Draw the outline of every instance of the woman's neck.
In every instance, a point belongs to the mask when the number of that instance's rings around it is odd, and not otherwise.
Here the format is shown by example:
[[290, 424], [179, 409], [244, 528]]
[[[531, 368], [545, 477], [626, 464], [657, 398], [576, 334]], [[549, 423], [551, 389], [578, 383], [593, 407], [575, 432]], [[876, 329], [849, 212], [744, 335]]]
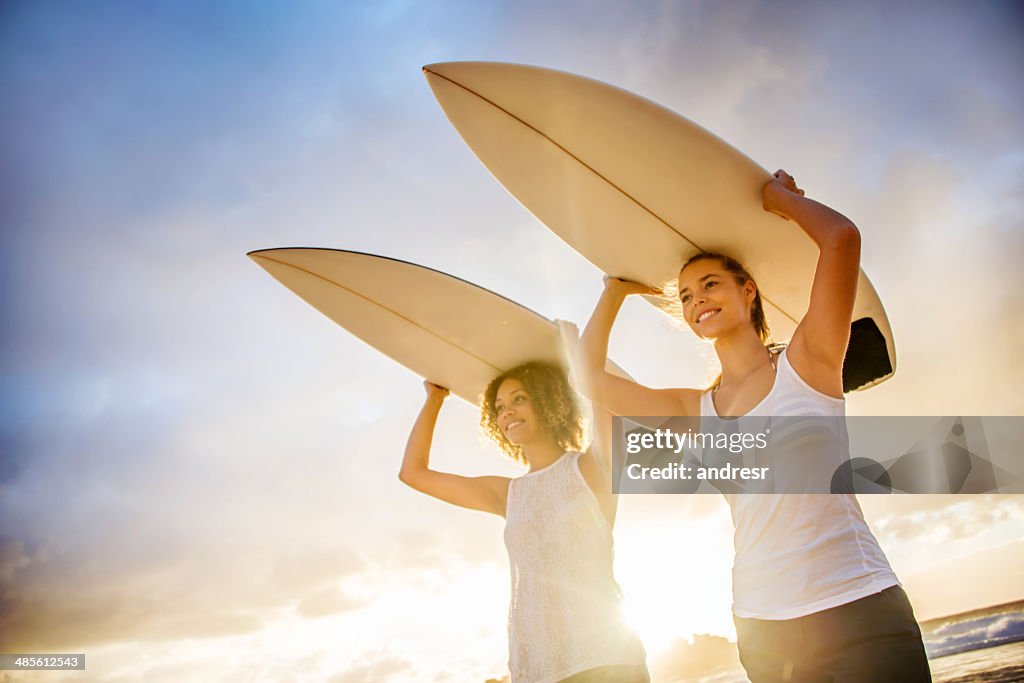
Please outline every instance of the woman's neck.
[[715, 349], [722, 367], [721, 384], [739, 383], [756, 371], [763, 365], [771, 362], [771, 358], [764, 344], [753, 330], [749, 327], [732, 335], [723, 336], [715, 340]]
[[529, 471], [531, 472], [540, 470], [551, 465], [564, 454], [564, 449], [562, 449], [554, 438], [546, 437], [527, 444], [523, 444], [523, 452], [529, 464]]

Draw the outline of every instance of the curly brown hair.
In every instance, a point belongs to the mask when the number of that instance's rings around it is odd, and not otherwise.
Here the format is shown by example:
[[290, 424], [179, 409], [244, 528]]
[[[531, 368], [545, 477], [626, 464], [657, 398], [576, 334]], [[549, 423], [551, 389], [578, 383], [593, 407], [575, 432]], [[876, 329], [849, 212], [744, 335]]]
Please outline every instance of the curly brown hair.
[[488, 437], [497, 443], [508, 456], [520, 463], [527, 463], [522, 447], [511, 443], [498, 425], [495, 406], [497, 390], [506, 379], [516, 379], [521, 382], [529, 396], [535, 411], [542, 425], [556, 440], [560, 447], [566, 450], [580, 450], [584, 439], [584, 420], [573, 390], [568, 381], [566, 371], [558, 365], [539, 361], [533, 361], [522, 364], [504, 372], [490, 382], [484, 393], [481, 404], [481, 428]]

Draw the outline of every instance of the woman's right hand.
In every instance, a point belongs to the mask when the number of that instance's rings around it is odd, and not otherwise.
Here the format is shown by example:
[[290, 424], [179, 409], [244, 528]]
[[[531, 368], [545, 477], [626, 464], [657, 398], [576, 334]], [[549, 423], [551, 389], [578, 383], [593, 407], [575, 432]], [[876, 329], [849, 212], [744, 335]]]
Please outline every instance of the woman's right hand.
[[428, 380], [424, 380], [423, 385], [428, 399], [433, 398], [444, 400], [450, 393], [449, 389], [446, 388], [433, 383]]
[[612, 290], [624, 296], [635, 295], [641, 295], [662, 296], [663, 292], [659, 289], [640, 283], [606, 275], [604, 279], [605, 290]]
[[787, 220], [792, 220], [786, 209], [788, 200], [794, 195], [805, 196], [804, 190], [798, 187], [793, 177], [783, 169], [779, 169], [773, 175], [772, 179], [762, 188], [762, 201], [764, 210], [775, 214]]

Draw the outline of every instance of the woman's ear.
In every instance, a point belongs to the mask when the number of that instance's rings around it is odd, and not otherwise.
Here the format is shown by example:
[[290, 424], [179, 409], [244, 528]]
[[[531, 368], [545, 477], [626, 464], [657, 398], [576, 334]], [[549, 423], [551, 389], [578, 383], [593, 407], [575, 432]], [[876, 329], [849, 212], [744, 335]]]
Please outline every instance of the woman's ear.
[[755, 284], [752, 280], [747, 280], [744, 284], [744, 296], [748, 304], [752, 304], [757, 293], [757, 288]]

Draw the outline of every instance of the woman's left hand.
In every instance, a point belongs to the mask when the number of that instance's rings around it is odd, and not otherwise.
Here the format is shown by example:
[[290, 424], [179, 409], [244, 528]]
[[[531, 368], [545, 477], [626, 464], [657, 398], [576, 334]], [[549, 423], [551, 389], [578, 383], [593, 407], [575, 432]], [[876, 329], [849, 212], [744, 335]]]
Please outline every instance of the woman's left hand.
[[764, 210], [774, 213], [789, 221], [790, 217], [785, 209], [786, 200], [793, 195], [804, 196], [804, 190], [798, 187], [793, 176], [780, 168], [773, 174], [773, 178], [764, 187], [762, 193], [763, 206]]
[[559, 331], [563, 343], [573, 348], [578, 347], [579, 335], [579, 330], [576, 324], [562, 319], [555, 319], [554, 321]]
[[555, 322], [559, 332], [564, 354], [569, 364], [569, 370], [568, 377], [570, 384], [573, 388], [577, 388], [581, 364], [579, 356], [580, 350], [579, 332], [578, 328], [574, 323], [556, 318]]

